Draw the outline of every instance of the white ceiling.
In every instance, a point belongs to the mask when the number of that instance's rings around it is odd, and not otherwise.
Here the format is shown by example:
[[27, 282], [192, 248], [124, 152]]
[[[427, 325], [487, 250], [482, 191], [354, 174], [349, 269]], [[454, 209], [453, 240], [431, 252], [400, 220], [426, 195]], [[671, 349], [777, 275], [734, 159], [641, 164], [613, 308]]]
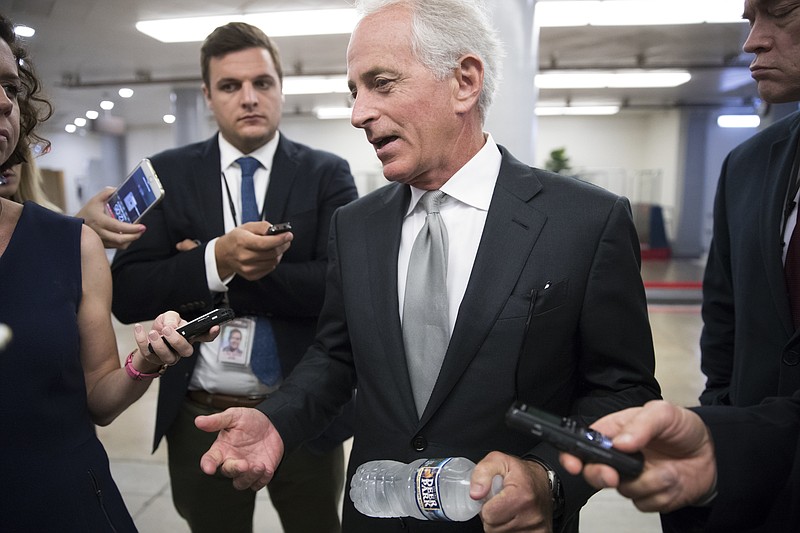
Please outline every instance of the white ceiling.
[[[34, 27], [38, 33], [27, 41], [34, 63], [57, 110], [49, 125], [60, 128], [89, 109], [99, 109], [99, 101], [106, 97], [118, 102], [112, 113], [122, 117], [129, 126], [157, 123], [170, 110], [169, 93], [174, 86], [199, 87], [199, 43], [164, 44], [140, 33], [134, 27], [136, 20], [267, 11], [351, 7], [350, 0], [0, 0], [0, 12], [14, 21]], [[746, 23], [679, 26], [552, 28], [541, 29], [539, 49], [540, 69], [654, 67], [688, 68], [693, 77], [689, 83], [674, 89], [540, 91], [540, 99], [588, 98], [621, 99], [632, 109], [684, 106], [737, 106], [751, 103], [757, 94], [747, 68], [750, 58], [740, 50], [747, 33]], [[286, 74], [344, 73], [348, 35], [277, 38]], [[346, 105], [347, 95], [321, 95], [312, 97], [287, 97], [285, 112], [308, 112], [316, 105]], [[121, 100], [115, 92], [123, 83], [137, 92], [130, 100]], [[492, 0], [498, 9], [511, 0]]]

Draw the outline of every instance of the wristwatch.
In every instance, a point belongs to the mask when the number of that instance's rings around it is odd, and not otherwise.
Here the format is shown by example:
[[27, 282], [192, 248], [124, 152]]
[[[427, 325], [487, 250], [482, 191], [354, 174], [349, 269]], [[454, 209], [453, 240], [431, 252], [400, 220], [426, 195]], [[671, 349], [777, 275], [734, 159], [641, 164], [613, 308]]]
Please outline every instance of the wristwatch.
[[134, 367], [132, 363], [133, 357], [137, 350], [137, 348], [130, 353], [126, 359], [124, 366], [127, 373], [133, 380], [140, 381], [148, 379], [153, 379], [162, 376], [165, 372], [168, 366], [167, 364], [163, 364], [157, 372], [151, 373], [142, 373]]
[[562, 486], [557, 472], [546, 463], [539, 459], [531, 456], [526, 456], [525, 459], [538, 463], [547, 473], [552, 498], [553, 516], [553, 520], [560, 518], [564, 511], [565, 503]]

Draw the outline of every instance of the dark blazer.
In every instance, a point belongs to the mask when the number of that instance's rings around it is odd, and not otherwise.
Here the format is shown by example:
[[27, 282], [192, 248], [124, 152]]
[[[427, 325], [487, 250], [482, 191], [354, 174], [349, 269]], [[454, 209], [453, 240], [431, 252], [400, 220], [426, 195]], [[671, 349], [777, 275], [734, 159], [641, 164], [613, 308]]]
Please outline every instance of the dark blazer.
[[[165, 199], [142, 220], [147, 228], [142, 237], [125, 250], [118, 252], [112, 264], [113, 286], [113, 313], [123, 323], [148, 320], [169, 309], [177, 310], [186, 320], [199, 315], [218, 304], [207, 285], [204, 260], [205, 243], [224, 234], [223, 203], [228, 201], [222, 188], [218, 138], [214, 136], [206, 141], [162, 152], [151, 159], [165, 190]], [[332, 154], [312, 149], [281, 136], [273, 162], [264, 210], [266, 220], [275, 223], [291, 221], [294, 240], [275, 272], [253, 283], [237, 276], [230, 282], [228, 294], [230, 305], [238, 315], [260, 315], [269, 317], [273, 327], [283, 370], [286, 375], [297, 363], [313, 340], [316, 322], [323, 300], [329, 226], [334, 210], [358, 197], [355, 185], [346, 161]], [[184, 358], [161, 378], [154, 444], [154, 450], [173, 421], [184, 398], [197, 357]], [[199, 239], [202, 245], [188, 252], [177, 252], [175, 244], [185, 239]]]
[[714, 206], [714, 230], [704, 280], [702, 313], [704, 326], [701, 338], [702, 369], [707, 377], [706, 389], [701, 396], [701, 404], [754, 405], [769, 397], [790, 395], [800, 388], [800, 340], [793, 327], [782, 263], [783, 208], [796, 149], [800, 140], [800, 113], [795, 113], [759, 133], [732, 151], [723, 164]]
[[728, 533], [741, 532], [786, 533], [800, 531], [800, 391], [790, 397], [772, 398], [759, 405], [741, 409], [712, 406], [695, 408], [710, 430], [714, 444], [718, 473], [717, 484], [718, 494], [711, 506], [706, 508], [688, 508], [661, 516], [665, 531], [680, 533], [696, 531]]
[[[425, 457], [465, 456], [477, 462], [493, 449], [521, 456], [529, 451], [557, 467], [556, 451], [505, 426], [504, 415], [515, 399], [522, 399], [554, 412], [578, 414], [590, 418], [659, 397], [659, 387], [654, 377], [654, 355], [643, 287], [639, 272], [639, 246], [627, 201], [590, 184], [527, 167], [502, 150], [503, 160], [470, 279], [439, 376], [428, 405], [420, 420], [416, 413], [405, 359], [397, 295], [397, 260], [403, 216], [410, 200], [410, 188], [395, 182], [338, 210], [332, 222], [326, 295], [316, 341], [279, 393], [258, 407], [271, 418], [289, 449], [309, 437], [347, 400], [350, 387], [358, 381], [357, 421], [347, 479], [361, 463], [378, 458], [408, 462]], [[366, 518], [355, 510], [348, 496], [344, 503], [343, 530], [348, 532], [419, 531], [483, 531], [480, 520], [453, 524]], [[571, 531], [577, 531], [577, 511], [593, 491], [580, 480], [562, 472]]]

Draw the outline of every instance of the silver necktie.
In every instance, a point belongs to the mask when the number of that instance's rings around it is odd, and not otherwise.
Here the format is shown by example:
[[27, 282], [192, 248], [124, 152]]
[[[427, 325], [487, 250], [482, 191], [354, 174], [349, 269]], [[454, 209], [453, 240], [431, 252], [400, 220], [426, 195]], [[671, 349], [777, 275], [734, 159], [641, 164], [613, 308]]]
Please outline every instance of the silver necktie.
[[449, 310], [446, 283], [448, 248], [447, 231], [439, 212], [439, 206], [447, 195], [439, 190], [426, 192], [419, 201], [427, 212], [425, 223], [414, 241], [410, 258], [406, 283], [403, 313], [403, 336], [408, 368], [418, 416], [423, 413], [439, 373], [449, 342]]

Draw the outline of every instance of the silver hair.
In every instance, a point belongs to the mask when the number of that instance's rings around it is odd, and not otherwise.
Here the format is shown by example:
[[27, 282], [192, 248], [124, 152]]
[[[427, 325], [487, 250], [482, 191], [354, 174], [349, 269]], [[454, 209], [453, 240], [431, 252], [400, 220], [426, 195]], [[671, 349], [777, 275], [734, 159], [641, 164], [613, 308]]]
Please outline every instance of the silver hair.
[[417, 59], [430, 70], [437, 79], [444, 79], [458, 67], [458, 60], [465, 54], [473, 54], [480, 58], [484, 67], [484, 80], [478, 104], [481, 119], [485, 120], [499, 85], [504, 51], [496, 30], [492, 25], [482, 0], [355, 0], [355, 7], [361, 16], [365, 17], [392, 5], [407, 6], [412, 12], [412, 51]]

